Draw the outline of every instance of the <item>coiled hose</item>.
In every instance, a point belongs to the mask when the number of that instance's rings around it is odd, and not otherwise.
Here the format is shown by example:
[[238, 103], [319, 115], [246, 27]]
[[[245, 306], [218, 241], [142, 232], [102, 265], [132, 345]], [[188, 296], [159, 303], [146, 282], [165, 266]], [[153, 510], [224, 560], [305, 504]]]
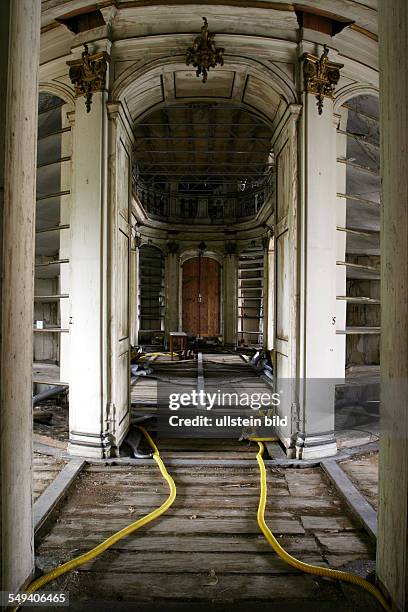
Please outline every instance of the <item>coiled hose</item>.
[[356, 575], [346, 572], [312, 565], [301, 561], [290, 555], [279, 543], [267, 525], [264, 518], [267, 495], [267, 487], [266, 470], [263, 458], [264, 447], [262, 440], [270, 440], [265, 438], [250, 438], [258, 443], [259, 450], [256, 456], [260, 471], [260, 496], [257, 515], [257, 521], [260, 528], [267, 541], [280, 558], [293, 567], [303, 572], [319, 576], [350, 583], [359, 586], [367, 591], [376, 598], [387, 612], [391, 612], [391, 608], [378, 588], [366, 580]]
[[[151, 437], [143, 427], [139, 427], [149, 443], [153, 451], [153, 458], [158, 465], [162, 475], [169, 485], [169, 496], [162, 505], [143, 517], [117, 532], [101, 543], [89, 551], [59, 566], [53, 570], [33, 581], [28, 587], [24, 589], [24, 593], [29, 594], [36, 592], [39, 589], [60, 576], [76, 568], [81, 566], [102, 554], [106, 550], [119, 541], [162, 515], [168, 510], [173, 503], [176, 497], [176, 487], [173, 479], [167, 470], [162, 460], [158, 449]], [[12, 609], [12, 612], [16, 612], [24, 604], [20, 604]]]

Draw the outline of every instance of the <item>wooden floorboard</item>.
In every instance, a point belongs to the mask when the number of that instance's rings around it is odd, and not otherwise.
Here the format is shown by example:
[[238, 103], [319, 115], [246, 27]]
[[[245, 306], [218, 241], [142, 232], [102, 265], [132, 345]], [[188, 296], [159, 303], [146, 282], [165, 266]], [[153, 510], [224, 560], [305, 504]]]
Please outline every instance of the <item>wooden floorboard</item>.
[[[280, 560], [260, 532], [256, 518], [259, 496], [259, 471], [255, 461], [258, 445], [235, 439], [159, 439], [157, 441], [163, 460], [194, 459], [197, 465], [176, 465], [169, 468], [177, 487], [177, 498], [167, 514], [117, 543], [102, 556], [49, 586], [54, 591], [58, 587], [68, 591], [72, 602], [97, 600], [109, 603], [121, 600], [139, 605], [150, 602], [152, 612], [157, 606], [202, 603], [211, 606], [219, 601], [228, 608], [233, 604], [257, 602], [263, 608], [268, 602], [297, 601], [299, 611], [312, 602], [331, 602], [331, 610], [349, 610], [349, 603], [339, 584], [300, 573]], [[153, 461], [150, 465], [87, 465], [76, 480], [66, 500], [56, 513], [54, 522], [37, 547], [37, 564], [45, 571], [95, 546], [113, 533], [158, 507], [168, 497], [168, 487]], [[374, 544], [353, 517], [320, 467], [294, 468], [268, 467], [266, 521], [282, 545], [291, 555], [316, 565], [339, 567], [356, 560], [374, 561]], [[260, 380], [255, 371], [236, 354], [203, 353], [205, 388], [215, 388], [227, 380], [236, 380], [236, 389], [269, 388], [267, 382]], [[194, 361], [173, 361], [159, 357], [151, 364], [158, 379], [196, 384], [197, 366]], [[132, 380], [132, 416], [152, 411], [157, 400], [157, 381], [148, 377]], [[199, 466], [199, 462], [210, 459], [254, 461], [247, 465]], [[360, 485], [364, 484], [362, 463], [360, 470]], [[356, 479], [359, 472], [347, 467]]]
[[35, 453], [33, 459], [33, 504], [54, 480], [65, 465], [65, 461], [52, 456], [48, 456]]
[[[171, 471], [177, 486], [178, 497], [168, 514], [118, 543], [100, 559], [90, 562], [63, 583], [74, 599], [80, 597], [114, 600], [122, 593], [127, 601], [209, 601], [269, 601], [296, 596], [301, 602], [316, 598], [329, 598], [336, 602], [343, 602], [343, 594], [338, 585], [321, 583], [313, 578], [299, 573], [282, 562], [271, 549], [260, 532], [256, 519], [259, 489], [259, 475], [256, 468], [213, 468], [178, 467]], [[155, 465], [143, 467], [88, 465], [78, 478], [54, 525], [37, 548], [39, 566], [47, 569], [84, 551], [159, 505], [167, 496], [168, 489]], [[287, 550], [303, 560], [328, 567], [328, 554], [332, 564], [338, 567], [351, 560], [375, 558], [372, 543], [352, 518], [318, 467], [304, 470], [268, 469], [268, 503], [266, 517], [269, 525]], [[206, 456], [205, 448], [196, 454]]]
[[340, 464], [341, 468], [345, 471], [348, 476], [353, 483], [375, 510], [378, 510], [378, 453], [374, 453], [369, 455], [342, 462]]

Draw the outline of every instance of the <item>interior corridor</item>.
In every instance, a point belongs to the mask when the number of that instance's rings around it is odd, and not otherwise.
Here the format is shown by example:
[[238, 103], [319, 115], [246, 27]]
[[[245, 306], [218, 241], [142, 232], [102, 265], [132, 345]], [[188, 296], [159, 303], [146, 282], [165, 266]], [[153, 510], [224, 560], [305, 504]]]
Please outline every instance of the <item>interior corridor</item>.
[[264, 0], [212, 0], [203, 7], [192, 0], [3, 0], [0, 4], [0, 420], [0, 597], [17, 612], [21, 591], [31, 591], [32, 599], [61, 589], [70, 599], [68, 609], [243, 611], [254, 609], [407, 612], [408, 371], [407, 242], [408, 5], [405, 0], [304, 0], [303, 4]]

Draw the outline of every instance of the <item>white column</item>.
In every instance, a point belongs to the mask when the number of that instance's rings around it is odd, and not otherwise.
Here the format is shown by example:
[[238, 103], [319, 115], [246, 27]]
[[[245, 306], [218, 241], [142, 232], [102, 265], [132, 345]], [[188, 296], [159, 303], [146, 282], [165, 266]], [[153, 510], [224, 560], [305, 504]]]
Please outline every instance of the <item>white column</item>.
[[335, 359], [336, 335], [336, 133], [333, 118], [333, 102], [329, 99], [324, 100], [323, 112], [319, 116], [315, 96], [304, 92], [303, 99], [301, 153], [302, 159], [301, 200], [300, 262], [301, 266], [299, 368], [300, 390], [300, 411], [299, 430], [296, 441], [296, 457], [307, 459], [332, 455], [337, 452], [334, 436], [334, 379], [336, 375]]
[[382, 334], [381, 339], [381, 371], [382, 385], [381, 412], [383, 427], [380, 443], [379, 466], [379, 498], [377, 560], [377, 571], [379, 579], [389, 592], [396, 610], [408, 611], [408, 412], [407, 408], [408, 386], [408, 203], [408, 7], [406, 0], [379, 1], [380, 48], [381, 162], [382, 190], [381, 253], [382, 282], [381, 287]]
[[0, 5], [0, 78], [2, 89], [0, 104], [0, 208], [1, 272], [0, 409], [0, 590], [16, 591], [30, 579], [34, 567], [33, 550], [32, 505], [32, 414], [33, 292], [35, 194], [38, 82], [41, 1], [37, 0], [3, 0]]
[[97, 92], [93, 94], [91, 110], [87, 114], [84, 98], [80, 97], [76, 99], [73, 162], [73, 192], [71, 206], [71, 309], [70, 342], [70, 385], [69, 450], [72, 454], [95, 457], [109, 456], [110, 450], [107, 375], [107, 273], [107, 129], [106, 92]]

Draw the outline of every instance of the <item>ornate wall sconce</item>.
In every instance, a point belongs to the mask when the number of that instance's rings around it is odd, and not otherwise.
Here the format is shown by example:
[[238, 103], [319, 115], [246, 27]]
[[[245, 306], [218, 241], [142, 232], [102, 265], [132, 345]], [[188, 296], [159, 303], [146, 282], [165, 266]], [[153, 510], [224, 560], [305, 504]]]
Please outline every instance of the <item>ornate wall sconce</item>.
[[177, 254], [179, 250], [179, 244], [178, 242], [169, 240], [166, 245], [167, 249], [167, 253], [173, 255]]
[[229, 242], [225, 243], [225, 253], [230, 256], [235, 255], [237, 252], [237, 243], [235, 242]]
[[186, 64], [188, 67], [191, 63], [196, 69], [196, 76], [199, 77], [202, 75], [202, 82], [205, 83], [208, 77], [208, 72], [211, 68], [215, 68], [217, 64], [222, 65], [224, 64], [223, 57], [224, 49], [215, 47], [214, 36], [216, 36], [208, 31], [208, 22], [206, 17], [203, 16], [204, 24], [201, 28], [201, 34], [194, 39], [193, 46], [188, 48], [186, 54]]
[[92, 105], [92, 93], [104, 90], [107, 68], [107, 64], [110, 59], [106, 52], [99, 52], [91, 55], [88, 50], [88, 46], [84, 44], [85, 50], [82, 52], [81, 59], [66, 62], [70, 66], [69, 73], [70, 79], [75, 89], [76, 96], [84, 95], [87, 113], [89, 113]]
[[320, 58], [310, 54], [304, 54], [303, 59], [303, 64], [304, 86], [306, 92], [314, 94], [317, 100], [318, 114], [322, 115], [324, 97], [332, 98], [337, 84], [340, 78], [340, 70], [344, 64], [335, 63], [328, 60], [328, 54], [329, 50], [326, 44], [324, 50]]

